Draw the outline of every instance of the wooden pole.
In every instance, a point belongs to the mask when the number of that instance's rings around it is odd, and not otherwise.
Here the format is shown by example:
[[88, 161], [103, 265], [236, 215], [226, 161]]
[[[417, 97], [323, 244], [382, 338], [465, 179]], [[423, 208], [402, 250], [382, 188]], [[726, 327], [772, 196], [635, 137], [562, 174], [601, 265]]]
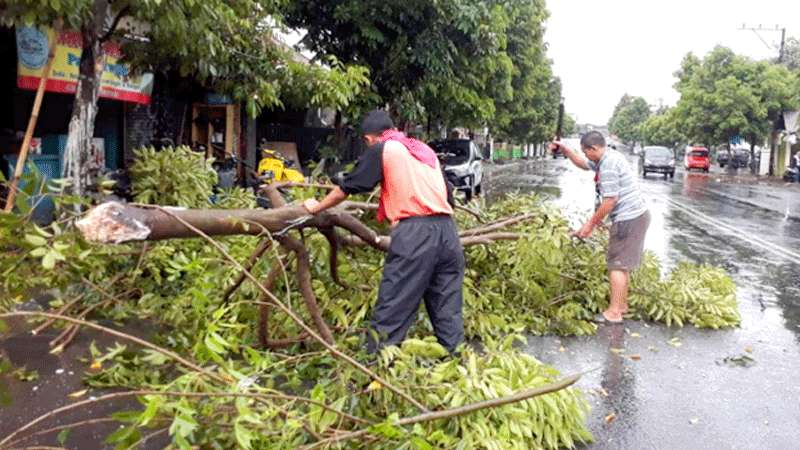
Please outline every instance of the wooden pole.
[[55, 52], [58, 40], [58, 36], [61, 27], [56, 24], [53, 41], [50, 44], [48, 60], [42, 73], [36, 95], [31, 114], [18, 159], [17, 160], [14, 175], [9, 186], [9, 192], [4, 210], [6, 213], [11, 212], [15, 203], [15, 199], [18, 185], [23, 172], [34, 130], [36, 126], [47, 81], [49, 77], [54, 60]]

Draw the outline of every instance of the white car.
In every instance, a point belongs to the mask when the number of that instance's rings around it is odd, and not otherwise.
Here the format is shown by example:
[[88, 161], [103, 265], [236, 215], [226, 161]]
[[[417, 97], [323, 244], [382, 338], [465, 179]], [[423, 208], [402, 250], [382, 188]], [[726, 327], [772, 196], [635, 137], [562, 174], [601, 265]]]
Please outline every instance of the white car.
[[482, 189], [483, 173], [482, 163], [484, 156], [476, 144], [468, 139], [449, 139], [430, 142], [430, 147], [436, 152], [442, 162], [448, 180], [454, 185], [455, 189], [464, 192], [468, 202], [476, 194], [480, 194]]

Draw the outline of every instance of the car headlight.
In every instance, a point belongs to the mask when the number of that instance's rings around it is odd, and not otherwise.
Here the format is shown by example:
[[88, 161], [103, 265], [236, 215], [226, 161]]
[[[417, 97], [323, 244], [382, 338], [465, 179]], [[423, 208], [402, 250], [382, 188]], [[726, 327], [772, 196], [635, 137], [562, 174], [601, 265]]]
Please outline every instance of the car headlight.
[[469, 165], [465, 164], [461, 165], [448, 167], [446, 168], [446, 172], [454, 174], [455, 176], [462, 177], [468, 175], [469, 169]]
[[668, 160], [668, 165], [673, 166], [675, 165], [675, 161], [674, 160], [670, 160], [669, 162]]

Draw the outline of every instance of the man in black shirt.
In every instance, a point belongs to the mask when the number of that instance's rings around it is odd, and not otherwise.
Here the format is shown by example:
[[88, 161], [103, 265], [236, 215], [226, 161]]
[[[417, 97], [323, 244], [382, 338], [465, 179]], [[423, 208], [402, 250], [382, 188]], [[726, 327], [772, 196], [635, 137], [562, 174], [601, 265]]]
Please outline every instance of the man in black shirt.
[[463, 340], [462, 291], [464, 271], [464, 258], [459, 236], [452, 218], [453, 208], [448, 200], [451, 196], [439, 162], [432, 149], [418, 140], [409, 138], [395, 129], [387, 113], [383, 111], [374, 111], [365, 118], [362, 129], [369, 148], [359, 159], [355, 168], [339, 185], [320, 202], [310, 199], [303, 204], [312, 215], [336, 205], [352, 194], [372, 191], [377, 185], [381, 185], [378, 220], [389, 219], [392, 224], [391, 243], [385, 262], [377, 303], [373, 312], [371, 327], [375, 335], [368, 335], [368, 351], [374, 352], [382, 346], [400, 344], [414, 321], [422, 298], [439, 342], [452, 353]]

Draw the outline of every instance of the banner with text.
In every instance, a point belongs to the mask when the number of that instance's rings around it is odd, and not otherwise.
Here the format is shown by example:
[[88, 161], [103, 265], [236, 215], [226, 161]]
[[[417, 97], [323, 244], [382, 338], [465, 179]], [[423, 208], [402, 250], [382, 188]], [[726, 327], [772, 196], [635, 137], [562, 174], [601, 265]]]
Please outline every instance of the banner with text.
[[[122, 55], [119, 43], [107, 42], [103, 45], [104, 53], [104, 67], [101, 77], [100, 97], [122, 101], [146, 104], [150, 103], [153, 84], [153, 75], [149, 73], [133, 76], [129, 65], [118, 62]], [[49, 28], [17, 27], [16, 32], [18, 59], [18, 71], [17, 84], [20, 89], [36, 90], [49, 55], [49, 43], [54, 41], [55, 31]], [[75, 94], [79, 75], [79, 66], [82, 50], [82, 39], [79, 32], [67, 30], [59, 33], [56, 42], [55, 58], [50, 76], [47, 81], [46, 90], [52, 92]]]

